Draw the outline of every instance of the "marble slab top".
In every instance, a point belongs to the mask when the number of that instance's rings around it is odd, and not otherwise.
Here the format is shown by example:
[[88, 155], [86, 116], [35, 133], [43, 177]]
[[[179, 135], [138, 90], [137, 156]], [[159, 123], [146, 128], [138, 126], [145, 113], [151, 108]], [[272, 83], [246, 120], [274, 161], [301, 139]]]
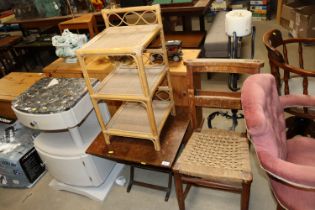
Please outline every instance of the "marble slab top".
[[[20, 111], [28, 113], [37, 114], [45, 114], [56, 113], [66, 111], [70, 109], [75, 106], [78, 101], [86, 94], [87, 94], [87, 90], [85, 82], [83, 78], [42, 78], [34, 84], [28, 89], [13, 100], [12, 104], [14, 108]], [[93, 80], [91, 84], [96, 85], [97, 80]]]

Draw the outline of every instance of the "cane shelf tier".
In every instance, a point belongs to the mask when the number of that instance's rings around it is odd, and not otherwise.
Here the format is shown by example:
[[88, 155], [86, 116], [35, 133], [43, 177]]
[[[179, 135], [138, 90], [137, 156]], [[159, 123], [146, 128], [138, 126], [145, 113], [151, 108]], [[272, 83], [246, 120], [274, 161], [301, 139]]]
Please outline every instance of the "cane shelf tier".
[[[146, 97], [144, 95], [138, 76], [138, 69], [134, 67], [120, 66], [114, 70], [103, 80], [96, 93], [90, 96], [93, 97], [112, 100], [119, 100], [126, 99], [131, 101], [135, 100], [136, 102], [140, 100], [145, 101]], [[151, 97], [154, 95], [155, 91], [158, 87], [162, 81], [164, 79], [168, 69], [165, 65], [158, 65], [160, 66], [145, 67], [145, 72], [149, 89], [149, 93]]]
[[[106, 144], [110, 144], [110, 136], [114, 135], [119, 136], [147, 139], [153, 142], [155, 150], [160, 151], [159, 135], [170, 113], [175, 114], [173, 95], [170, 80], [169, 70], [166, 50], [162, 22], [159, 5], [117, 9], [105, 9], [101, 11], [106, 25], [106, 29], [96, 36], [76, 52], [80, 62], [81, 67], [92, 101], [95, 110], [104, 135]], [[100, 84], [96, 89], [92, 89], [90, 77], [87, 71], [85, 60], [88, 56], [94, 56], [92, 55], [106, 56], [115, 63], [115, 68]], [[108, 123], [105, 123], [99, 110], [98, 103], [101, 100], [115, 100], [124, 102]], [[161, 61], [154, 63], [147, 58], [148, 53], [156, 53], [161, 55], [162, 59]], [[161, 40], [161, 48], [157, 49], [148, 49], [148, 46], [158, 38]], [[156, 96], [156, 92], [161, 90], [168, 93], [169, 99], [165, 100], [161, 100]], [[117, 58], [129, 57], [129, 64], [124, 64]], [[167, 79], [167, 85], [163, 82]]]

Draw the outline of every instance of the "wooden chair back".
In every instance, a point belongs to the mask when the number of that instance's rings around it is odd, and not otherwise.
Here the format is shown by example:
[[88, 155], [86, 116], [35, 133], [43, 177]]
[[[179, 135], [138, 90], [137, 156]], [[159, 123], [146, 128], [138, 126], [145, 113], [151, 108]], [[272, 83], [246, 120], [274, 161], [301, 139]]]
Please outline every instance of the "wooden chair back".
[[259, 60], [241, 59], [195, 59], [191, 60], [188, 60], [184, 62], [187, 68], [187, 83], [189, 104], [190, 112], [192, 123], [193, 129], [201, 127], [202, 121], [202, 114], [201, 107], [219, 108], [226, 109], [242, 109], [241, 105], [240, 96], [240, 92], [228, 92], [218, 91], [202, 90], [200, 80], [200, 74], [194, 74], [197, 73], [224, 73], [231, 74], [229, 73], [244, 74], [251, 74], [260, 73], [260, 68], [264, 66], [264, 62]]
[[[268, 52], [268, 55], [271, 72], [275, 78], [277, 83], [278, 93], [281, 94], [281, 89], [284, 88], [284, 94], [286, 95], [290, 94], [289, 80], [294, 77], [301, 77], [303, 78], [301, 86], [303, 89], [303, 95], [309, 95], [309, 77], [315, 77], [315, 70], [308, 70], [304, 68], [303, 49], [304, 44], [315, 44], [315, 38], [295, 38], [283, 39], [280, 30], [273, 29], [265, 33], [263, 37], [263, 41]], [[299, 66], [294, 66], [290, 64], [288, 57], [288, 44], [297, 44], [297, 53], [299, 62]], [[308, 108], [304, 108], [301, 113], [301, 109], [292, 108], [287, 110], [289, 112], [295, 115], [301, 116], [309, 118]], [[315, 119], [315, 113], [313, 117], [310, 118]], [[280, 51], [282, 46], [282, 52]]]

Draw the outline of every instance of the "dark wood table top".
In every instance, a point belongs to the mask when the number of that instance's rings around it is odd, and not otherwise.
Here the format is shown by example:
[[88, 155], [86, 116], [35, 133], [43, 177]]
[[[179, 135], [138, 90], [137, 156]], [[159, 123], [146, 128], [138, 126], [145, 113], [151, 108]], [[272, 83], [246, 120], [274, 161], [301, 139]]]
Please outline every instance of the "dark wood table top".
[[163, 5], [161, 6], [161, 10], [162, 14], [170, 13], [175, 14], [186, 14], [186, 15], [190, 13], [198, 13], [198, 15], [203, 15], [209, 8], [211, 4], [214, 0], [196, 0], [194, 4], [192, 5], [183, 5], [175, 6]]
[[12, 35], [14, 36], [7, 36], [0, 39], [0, 48], [5, 48], [11, 46], [16, 43], [19, 42], [22, 38], [22, 36]]
[[89, 154], [127, 164], [149, 166], [164, 169], [170, 169], [175, 161], [176, 156], [183, 141], [187, 140], [191, 133], [188, 116], [187, 112], [178, 109], [176, 117], [170, 116], [163, 129], [160, 137], [161, 147], [161, 151], [155, 151], [152, 141], [115, 136], [111, 137], [111, 145], [106, 145], [102, 132], [99, 134], [85, 152]]
[[[201, 46], [205, 38], [206, 34], [203, 32], [198, 31], [188, 32], [184, 32], [180, 31], [178, 32], [174, 32], [166, 33], [165, 35], [165, 39], [166, 41], [173, 40], [181, 40], [182, 42], [182, 48], [191, 49], [199, 49]], [[155, 48], [161, 47], [160, 46], [160, 41], [159, 39], [155, 39], [150, 45], [150, 47]]]

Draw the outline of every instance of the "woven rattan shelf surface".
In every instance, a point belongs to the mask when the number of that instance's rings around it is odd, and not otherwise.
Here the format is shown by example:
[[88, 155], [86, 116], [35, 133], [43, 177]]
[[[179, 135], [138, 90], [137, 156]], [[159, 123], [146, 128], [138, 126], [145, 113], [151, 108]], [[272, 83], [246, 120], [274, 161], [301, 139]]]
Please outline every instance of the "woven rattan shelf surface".
[[[139, 133], [151, 136], [152, 134], [148, 117], [147, 111], [142, 103], [124, 103], [119, 109], [112, 118], [108, 124], [107, 128], [108, 128], [106, 132], [113, 135], [121, 133], [120, 131], [129, 132], [129, 137], [139, 137], [138, 135], [134, 135], [135, 133]], [[153, 100], [153, 108], [158, 131], [159, 134], [171, 110], [172, 106], [171, 102], [167, 101], [161, 101]]]
[[160, 28], [159, 24], [153, 24], [149, 25], [135, 25], [131, 26], [111, 27], [108, 28], [96, 36], [81, 48], [82, 49], [77, 50], [77, 53], [82, 55], [87, 54], [103, 54], [107, 55], [122, 54], [132, 54], [136, 52], [142, 53], [138, 50], [143, 50], [153, 39], [159, 32]]
[[[144, 96], [143, 90], [141, 84], [138, 74], [138, 68], [133, 68], [126, 66], [120, 66], [115, 70], [110, 73], [103, 81], [100, 87], [93, 96], [97, 97], [97, 95], [105, 99], [121, 99], [127, 96]], [[152, 95], [165, 76], [167, 69], [164, 65], [145, 67], [145, 72], [148, 84], [149, 90]]]
[[249, 153], [247, 139], [232, 131], [225, 131], [213, 129], [207, 130], [209, 131], [194, 132], [173, 168], [183, 174], [199, 177], [216, 181], [228, 181], [236, 183], [239, 183], [243, 181], [251, 181], [252, 177], [249, 158]]

